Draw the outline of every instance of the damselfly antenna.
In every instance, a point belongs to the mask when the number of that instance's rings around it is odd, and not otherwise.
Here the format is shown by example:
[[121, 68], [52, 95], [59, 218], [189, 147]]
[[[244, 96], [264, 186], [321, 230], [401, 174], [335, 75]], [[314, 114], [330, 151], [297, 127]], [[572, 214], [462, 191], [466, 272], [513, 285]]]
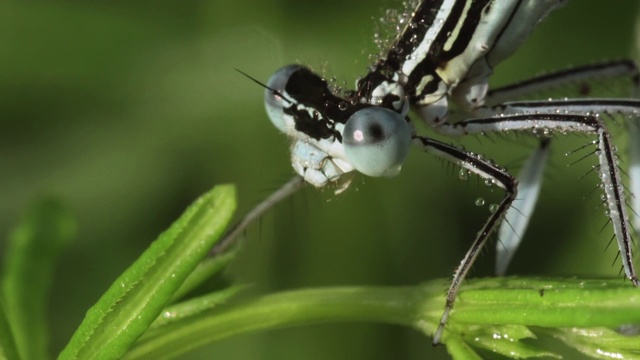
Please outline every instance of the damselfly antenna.
[[285, 101], [291, 103], [291, 101], [285, 98], [278, 90], [271, 88], [267, 85], [246, 73], [236, 68], [233, 69], [238, 72], [257, 84], [269, 91], [275, 96], [281, 98]]

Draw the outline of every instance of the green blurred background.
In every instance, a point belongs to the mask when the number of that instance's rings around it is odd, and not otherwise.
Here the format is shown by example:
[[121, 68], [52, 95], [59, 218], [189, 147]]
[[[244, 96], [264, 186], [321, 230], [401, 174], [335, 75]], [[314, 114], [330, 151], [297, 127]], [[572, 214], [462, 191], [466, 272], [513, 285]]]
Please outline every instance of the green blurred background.
[[[57, 354], [100, 294], [194, 198], [217, 183], [237, 183], [240, 195], [239, 216], [292, 176], [286, 139], [272, 127], [263, 110], [262, 89], [233, 70], [237, 68], [265, 82], [279, 66], [300, 61], [350, 84], [365, 71], [368, 55], [377, 51], [372, 42], [374, 23], [388, 7], [400, 8], [398, 0], [262, 1], [8, 1], [0, 3], [0, 169], [0, 230], [6, 234], [28, 202], [41, 194], [56, 194], [69, 202], [80, 221], [78, 239], [64, 255], [56, 279], [52, 300], [53, 352]], [[254, 293], [314, 286], [414, 284], [432, 278], [449, 278], [488, 213], [488, 204], [500, 198], [475, 179], [459, 181], [456, 171], [415, 150], [397, 179], [356, 178], [349, 191], [337, 197], [329, 190], [306, 189], [277, 207], [246, 233], [248, 243], [226, 277], [254, 284]], [[597, 207], [599, 194], [588, 196], [597, 178], [578, 179], [594, 161], [588, 160], [570, 168], [564, 153], [590, 140], [585, 137], [558, 137], [540, 203], [510, 273], [521, 275], [617, 276], [619, 264], [611, 266], [617, 250], [604, 250], [612, 230], [599, 231], [607, 219]], [[504, 84], [549, 70], [631, 55], [637, 1], [574, 1], [550, 17], [515, 56], [499, 67], [492, 83]], [[237, 337], [188, 354], [185, 358], [266, 359], [426, 359], [447, 357], [444, 347], [433, 348], [427, 338], [410, 329], [382, 325], [334, 324]], [[534, 142], [519, 143], [520, 138], [493, 142], [483, 138], [462, 141], [466, 147], [500, 161], [515, 172]], [[493, 243], [472, 271], [472, 276], [490, 276], [493, 270]], [[478, 196], [488, 199], [484, 207], [473, 206]]]

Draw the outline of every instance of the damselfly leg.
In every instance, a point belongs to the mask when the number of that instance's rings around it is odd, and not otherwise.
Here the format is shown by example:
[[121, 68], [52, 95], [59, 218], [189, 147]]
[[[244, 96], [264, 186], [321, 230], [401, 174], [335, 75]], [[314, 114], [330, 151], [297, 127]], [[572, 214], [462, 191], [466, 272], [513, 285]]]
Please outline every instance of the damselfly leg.
[[[636, 63], [630, 60], [620, 60], [586, 65], [549, 73], [509, 85], [489, 90], [486, 97], [485, 103], [489, 106], [525, 98], [550, 89], [562, 88], [571, 90], [570, 92], [583, 96], [590, 96], [592, 82], [604, 82], [620, 79], [627, 82], [630, 89], [628, 96], [639, 98], [640, 75]], [[497, 258], [496, 263], [496, 274], [504, 275], [510, 262], [522, 239], [534, 210], [538, 197], [549, 152], [548, 139], [542, 141], [541, 146], [533, 152], [518, 176], [520, 196], [514, 202], [499, 230], [498, 237], [499, 241], [496, 245]], [[640, 194], [640, 133], [638, 124], [631, 119], [625, 125], [629, 134], [629, 160], [630, 164], [627, 170], [630, 177], [630, 194]], [[630, 196], [631, 209], [640, 209], [640, 200], [634, 196]], [[640, 220], [636, 212], [632, 213], [635, 229], [639, 228]], [[632, 106], [626, 111], [629, 116], [633, 115], [634, 110]], [[559, 108], [555, 111], [567, 111], [571, 110]]]

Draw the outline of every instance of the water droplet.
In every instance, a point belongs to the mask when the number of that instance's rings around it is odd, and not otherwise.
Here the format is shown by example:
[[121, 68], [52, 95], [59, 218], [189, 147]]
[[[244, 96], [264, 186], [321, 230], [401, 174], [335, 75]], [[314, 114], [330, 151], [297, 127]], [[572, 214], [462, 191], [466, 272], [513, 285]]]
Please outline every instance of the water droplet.
[[492, 179], [487, 179], [484, 181], [485, 185], [490, 187], [494, 184], [494, 180]]
[[348, 103], [344, 101], [341, 101], [338, 105], [339, 110], [345, 111], [348, 107]]
[[498, 210], [499, 206], [498, 204], [491, 204], [489, 207], [489, 211], [492, 213], [494, 213]]
[[483, 206], [485, 204], [485, 200], [482, 198], [480, 197], [475, 200], [475, 205], [478, 206]]
[[167, 319], [168, 319], [172, 318], [176, 316], [176, 313], [174, 312], [165, 311], [164, 313], [163, 311], [163, 317]]
[[469, 171], [463, 168], [461, 168], [458, 175], [461, 180], [467, 180], [469, 176]]

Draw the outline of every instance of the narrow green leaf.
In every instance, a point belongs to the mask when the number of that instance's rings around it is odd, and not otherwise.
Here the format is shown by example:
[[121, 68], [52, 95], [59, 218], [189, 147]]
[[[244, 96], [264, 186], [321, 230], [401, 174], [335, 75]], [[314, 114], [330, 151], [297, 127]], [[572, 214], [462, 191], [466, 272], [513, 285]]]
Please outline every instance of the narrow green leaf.
[[536, 339], [535, 335], [526, 326], [520, 325], [502, 325], [498, 326], [484, 326], [471, 331], [465, 330], [462, 336], [464, 340], [472, 346], [478, 348], [482, 348], [511, 358], [522, 359], [539, 357], [552, 358], [561, 358], [561, 356], [521, 341], [520, 340], [529, 338]]
[[216, 187], [196, 200], [174, 224], [167, 230], [141, 255], [139, 259], [118, 278], [102, 297], [89, 311], [67, 346], [60, 355], [59, 359], [119, 359], [158, 316], [187, 277], [210, 250], [223, 233], [235, 209], [235, 189], [231, 184]]
[[469, 344], [456, 335], [449, 335], [446, 340], [447, 351], [451, 356], [454, 360], [482, 360], [482, 357], [473, 350], [469, 345]]
[[148, 330], [143, 336], [143, 338], [150, 336], [154, 332], [163, 331], [162, 328], [187, 318], [195, 317], [199, 314], [217, 307], [228, 301], [247, 286], [233, 286], [209, 294], [197, 297], [166, 307], [158, 318], [153, 322]]
[[0, 298], [0, 360], [16, 360], [20, 359], [14, 338], [8, 322], [4, 308], [3, 302]]
[[553, 329], [549, 331], [551, 335], [563, 341], [568, 345], [593, 358], [600, 359], [636, 359], [640, 358], [640, 335], [628, 336], [606, 328], [566, 328], [564, 329]]
[[24, 360], [35, 359], [39, 360], [49, 358], [48, 350], [49, 338], [47, 316], [50, 289], [52, 284], [54, 270], [59, 254], [75, 235], [76, 225], [75, 220], [70, 211], [55, 198], [43, 198], [31, 205], [22, 220], [9, 236], [8, 249], [5, 255], [5, 263], [2, 286], [5, 310], [20, 355]]

